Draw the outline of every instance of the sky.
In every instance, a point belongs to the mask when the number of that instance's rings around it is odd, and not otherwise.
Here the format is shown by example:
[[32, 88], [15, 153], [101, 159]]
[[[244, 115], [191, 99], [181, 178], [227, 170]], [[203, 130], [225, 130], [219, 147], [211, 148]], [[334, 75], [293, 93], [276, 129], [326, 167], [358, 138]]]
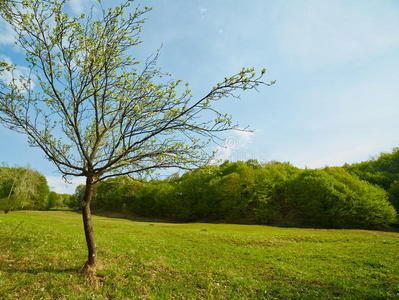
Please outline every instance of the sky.
[[[366, 160], [382, 152], [391, 152], [399, 143], [399, 0], [337, 0], [333, 1], [315, 0], [253, 0], [249, 1], [233, 0], [142, 0], [141, 5], [151, 6], [153, 10], [147, 14], [141, 37], [143, 43], [131, 52], [138, 58], [144, 60], [162, 46], [161, 55], [158, 64], [163, 71], [171, 73], [173, 78], [188, 82], [195, 97], [203, 97], [218, 82], [237, 73], [244, 67], [254, 67], [259, 72], [266, 67], [265, 81], [277, 80], [272, 87], [262, 86], [258, 91], [247, 91], [240, 93], [241, 99], [228, 98], [215, 105], [216, 109], [233, 115], [235, 121], [242, 127], [248, 126], [253, 132], [229, 132], [222, 136], [226, 140], [213, 148], [219, 150], [215, 160], [227, 159], [231, 161], [255, 159], [261, 162], [276, 161], [288, 162], [300, 168], [321, 168], [325, 166], [340, 166]], [[59, 193], [73, 193], [77, 184], [84, 183], [83, 179], [79, 178], [69, 185], [63, 182], [54, 165], [45, 159], [40, 149], [28, 147], [27, 137], [0, 127], [0, 160], [11, 165], [30, 166], [46, 176], [51, 189]], [[0, 20], [0, 58], [19, 63], [21, 74], [27, 71], [24, 67], [23, 54], [13, 46], [13, 34], [4, 22]], [[74, 13], [87, 12], [96, 1], [72, 0], [70, 8]]]

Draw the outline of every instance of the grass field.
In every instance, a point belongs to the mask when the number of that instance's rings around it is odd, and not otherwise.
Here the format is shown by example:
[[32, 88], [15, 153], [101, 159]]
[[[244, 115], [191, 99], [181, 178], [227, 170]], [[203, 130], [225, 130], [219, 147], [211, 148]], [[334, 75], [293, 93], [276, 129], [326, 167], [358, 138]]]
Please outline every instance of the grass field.
[[94, 216], [93, 222], [102, 267], [94, 279], [86, 278], [78, 272], [87, 257], [81, 215], [70, 212], [14, 212], [0, 215], [0, 299], [316, 299], [399, 299], [399, 233], [353, 230], [323, 230], [280, 228], [260, 226], [217, 224], [177, 224], [138, 222]]

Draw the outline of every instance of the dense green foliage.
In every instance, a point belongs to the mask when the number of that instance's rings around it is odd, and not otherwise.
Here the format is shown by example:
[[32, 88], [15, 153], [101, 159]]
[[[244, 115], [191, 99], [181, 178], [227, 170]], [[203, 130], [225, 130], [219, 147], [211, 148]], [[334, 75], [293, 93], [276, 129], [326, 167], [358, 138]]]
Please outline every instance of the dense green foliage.
[[21, 209], [34, 209], [39, 210], [48, 209], [48, 201], [50, 193], [46, 178], [37, 171], [33, 170], [28, 166], [24, 168], [22, 167], [10, 167], [3, 165], [0, 169], [0, 210], [7, 211]]
[[[245, 162], [225, 162], [219, 166], [213, 165], [187, 172], [181, 176], [174, 174], [165, 180], [135, 181], [127, 177], [113, 178], [97, 185], [92, 206], [97, 211], [122, 213], [126, 216], [137, 216], [149, 218], [161, 218], [181, 222], [206, 221], [325, 228], [385, 228], [396, 223], [399, 198], [399, 147], [389, 154], [383, 154], [368, 161], [342, 167], [327, 167], [323, 169], [299, 169], [287, 163], [271, 162], [264, 165], [252, 160]], [[49, 191], [45, 177], [29, 168], [2, 166], [0, 170], [0, 209], [5, 211], [21, 209], [42, 210], [68, 206], [74, 209], [81, 209], [85, 187], [80, 185], [77, 189], [75, 195], [62, 195]]]
[[[286, 163], [271, 162], [262, 165], [253, 160], [246, 162], [225, 162], [219, 166], [210, 166], [185, 173], [180, 177], [176, 175], [162, 181], [136, 182], [126, 177], [111, 179], [98, 185], [94, 196], [93, 209], [108, 211], [115, 211], [150, 218], [164, 218], [177, 221], [216, 221], [274, 225], [325, 228], [384, 228], [396, 222], [397, 213], [387, 198], [387, 193], [381, 188], [361, 180], [355, 175], [349, 173], [343, 168], [335, 167], [313, 170], [307, 169], [303, 170]], [[84, 193], [84, 187], [80, 186], [71, 204], [79, 206]]]
[[53, 209], [68, 208], [69, 205], [70, 207], [70, 203], [72, 200], [72, 195], [66, 194], [59, 194], [53, 191], [51, 191], [48, 198], [47, 205], [46, 209]]
[[4, 164], [0, 169], [0, 211], [8, 212], [12, 210], [46, 210], [64, 208], [74, 205], [70, 203], [75, 199], [71, 195], [65, 194], [59, 194], [53, 191], [50, 191], [45, 176], [29, 167], [20, 167], [18, 166], [10, 167]]
[[344, 165], [351, 173], [356, 174], [360, 178], [381, 187], [387, 191], [389, 199], [398, 212], [399, 210], [399, 148], [394, 148], [392, 153], [382, 153], [378, 156], [374, 157], [367, 161], [350, 165]]
[[376, 187], [349, 174], [341, 168], [326, 168], [322, 170], [305, 170], [288, 183], [285, 193], [287, 200], [293, 204], [295, 208], [292, 212], [294, 215], [294, 220], [299, 220], [306, 226], [310, 226], [326, 228], [370, 228], [384, 226], [394, 222], [396, 213], [394, 209], [387, 199], [386, 193], [383, 189]]
[[280, 228], [267, 226], [193, 223], [189, 224], [177, 224], [138, 222], [113, 218], [93, 217], [103, 268], [98, 271], [97, 277], [90, 280], [78, 272], [84, 260], [85, 237], [81, 231], [81, 216], [75, 213], [58, 211], [54, 212], [17, 212], [0, 216], [0, 299], [312, 299], [399, 299], [399, 261], [398, 257], [399, 233], [358, 230], [339, 230]]

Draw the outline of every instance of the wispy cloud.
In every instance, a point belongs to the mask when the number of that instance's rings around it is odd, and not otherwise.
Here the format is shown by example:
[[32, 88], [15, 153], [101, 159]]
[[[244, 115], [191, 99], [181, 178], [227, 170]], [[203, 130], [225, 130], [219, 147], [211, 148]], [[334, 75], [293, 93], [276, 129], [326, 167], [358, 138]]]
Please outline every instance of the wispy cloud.
[[[82, 13], [88, 13], [93, 6], [93, 12], [98, 12], [98, 5], [96, 5], [97, 0], [69, 0], [69, 7], [71, 10], [73, 14], [79, 15]], [[111, 0], [109, 3], [107, 0], [106, 4], [110, 4]], [[112, 6], [114, 6], [113, 3]]]
[[14, 32], [9, 24], [2, 19], [0, 19], [0, 33], [1, 31], [0, 45], [10, 45], [14, 43], [15, 41], [15, 39]]
[[255, 134], [254, 132], [238, 131], [233, 131], [224, 141], [224, 146], [217, 146], [216, 149], [217, 152], [214, 158], [211, 162], [213, 164], [226, 160], [235, 161], [246, 161], [250, 159], [255, 159], [261, 162], [265, 162], [268, 158], [269, 154], [269, 151], [265, 149], [258, 149], [249, 145], [253, 143], [253, 140]]
[[70, 0], [69, 4], [71, 9], [73, 13], [78, 14], [84, 12], [85, 5], [85, 2], [89, 2], [91, 1], [74, 0]]
[[[21, 66], [17, 66], [15, 70], [13, 72], [7, 71], [3, 71], [0, 77], [0, 81], [5, 82], [3, 83], [9, 84], [12, 80], [13, 78], [17, 79], [17, 85], [18, 87], [22, 88], [22, 84], [18, 83], [18, 81], [21, 76], [25, 78], [29, 78], [30, 74], [30, 69], [26, 67]], [[0, 61], [5, 61], [7, 64], [11, 65], [13, 64], [12, 59], [8, 57], [0, 54]], [[35, 85], [33, 81], [33, 79], [30, 84], [30, 89], [34, 89]]]
[[199, 9], [200, 13], [200, 19], [203, 20], [205, 19], [205, 14], [207, 11], [207, 9], [205, 8], [200, 7]]

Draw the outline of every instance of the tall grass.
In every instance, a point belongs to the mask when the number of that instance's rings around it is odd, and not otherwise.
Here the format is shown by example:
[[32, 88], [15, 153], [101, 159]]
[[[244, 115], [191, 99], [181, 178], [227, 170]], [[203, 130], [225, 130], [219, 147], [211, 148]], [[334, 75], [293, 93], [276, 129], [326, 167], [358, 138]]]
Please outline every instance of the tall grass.
[[54, 212], [18, 212], [0, 215], [0, 299], [211, 299], [399, 299], [399, 233], [353, 230], [323, 230], [280, 228], [261, 226], [218, 224], [176, 224], [139, 222], [101, 217], [92, 218], [102, 267], [95, 278], [86, 278], [78, 272], [86, 259], [86, 247], [80, 214], [58, 211]]

